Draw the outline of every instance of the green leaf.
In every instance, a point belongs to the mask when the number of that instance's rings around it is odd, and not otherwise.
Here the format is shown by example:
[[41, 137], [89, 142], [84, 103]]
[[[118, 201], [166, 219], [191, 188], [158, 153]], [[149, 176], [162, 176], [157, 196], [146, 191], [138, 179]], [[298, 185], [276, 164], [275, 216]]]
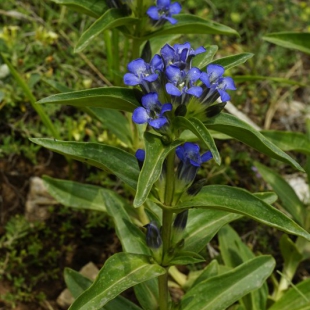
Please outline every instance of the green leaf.
[[92, 309], [94, 310], [99, 309], [122, 292], [127, 289], [137, 284], [159, 276], [166, 272], [166, 269], [156, 264], [150, 264], [150, 257], [142, 255], [126, 253], [117, 253], [110, 257], [105, 263], [91, 287], [78, 297], [75, 302], [71, 305], [70, 310], [87, 310]]
[[103, 189], [97, 186], [70, 181], [52, 178], [48, 176], [44, 176], [43, 179], [46, 187], [48, 191], [57, 201], [65, 206], [80, 209], [93, 210], [97, 211], [106, 212], [105, 203], [102, 194]]
[[[83, 292], [91, 286], [93, 282], [89, 279], [80, 274], [80, 273], [69, 268], [65, 268], [64, 274], [64, 278], [67, 286], [69, 290], [75, 299], [79, 297]], [[117, 296], [116, 298], [107, 303], [104, 307], [99, 309], [106, 310], [122, 310], [126, 309], [131, 310], [141, 310], [141, 308], [125, 298], [121, 296]]]
[[192, 61], [192, 67], [196, 67], [200, 69], [202, 69], [206, 67], [212, 60], [218, 49], [218, 46], [216, 45], [206, 46], [206, 52], [199, 54], [194, 57]]
[[249, 261], [243, 264], [229, 272], [208, 279], [196, 285], [185, 294], [181, 302], [181, 306], [182, 310], [220, 310], [225, 309], [245, 295], [252, 291], [261, 287], [266, 279], [272, 272], [275, 265], [274, 259], [270, 256], [260, 256]]
[[39, 116], [43, 124], [47, 127], [54, 138], [58, 138], [61, 136], [60, 135], [54, 126], [50, 118], [49, 117], [42, 108], [43, 107], [39, 106], [36, 102], [36, 99], [32, 93], [26, 82], [22, 77], [16, 70], [14, 67], [2, 53], [0, 53], [0, 55], [5, 63], [8, 67], [10, 71], [10, 72], [16, 81], [23, 91], [25, 95], [28, 99], [30, 101], [31, 105], [36, 112]]
[[75, 48], [76, 53], [83, 51], [93, 40], [95, 38], [104, 31], [110, 29], [129, 24], [133, 25], [132, 24], [138, 21], [138, 19], [131, 17], [127, 16], [125, 12], [121, 10], [117, 9], [109, 9], [88, 28], [81, 36]]
[[294, 49], [310, 54], [310, 33], [295, 32], [279, 32], [277, 33], [272, 33], [268, 34], [265, 36], [263, 36], [263, 39], [274, 44], [284, 47], [292, 49]]
[[310, 278], [308, 278], [287, 291], [278, 301], [271, 306], [268, 310], [310, 310], [310, 289], [309, 291], [310, 283]]
[[61, 104], [70, 105], [78, 107], [93, 107], [106, 108], [126, 111], [131, 112], [140, 105], [136, 97], [136, 90], [127, 88], [117, 87], [104, 87], [100, 88], [96, 88], [92, 89], [58, 94], [47, 97], [40, 100], [36, 103], [45, 104]]
[[254, 54], [250, 53], [240, 53], [242, 54], [238, 54], [221, 58], [211, 62], [213, 64], [217, 64], [223, 66], [226, 70], [239, 65], [246, 62], [246, 61], [254, 56]]
[[291, 80], [293, 79], [289, 79], [278, 77], [262, 76], [254, 75], [241, 75], [243, 76], [234, 75], [233, 79], [234, 79], [235, 82], [260, 81], [264, 81], [268, 80], [274, 82], [282, 84], [296, 85], [304, 87], [306, 87], [306, 84], [301, 83], [297, 81]]
[[297, 169], [303, 171], [302, 167], [293, 159], [288, 155], [281, 150], [275, 145], [267, 139], [259, 132], [249, 125], [232, 115], [224, 113], [221, 113], [216, 116], [204, 122], [204, 123], [208, 129], [212, 129], [228, 135], [252, 147], [260, 152], [265, 154], [271, 157], [291, 165]]
[[215, 235], [220, 229], [224, 225], [232, 221], [241, 217], [240, 215], [223, 211], [218, 210], [204, 209], [194, 209], [189, 211], [188, 220], [184, 236], [184, 251], [191, 251], [199, 253]]
[[303, 255], [299, 252], [299, 250], [294, 242], [285, 234], [281, 236], [280, 243], [280, 248], [282, 256], [284, 259], [284, 265], [279, 286], [279, 290], [284, 291], [286, 291], [290, 285], [291, 282], [295, 274], [300, 263], [303, 259]]
[[144, 134], [145, 150], [145, 159], [139, 176], [136, 195], [134, 201], [134, 206], [137, 207], [141, 206], [145, 201], [147, 199], [153, 185], [159, 177], [161, 173], [164, 160], [169, 153], [182, 142], [180, 141], [175, 141], [171, 144], [167, 146], [163, 145], [160, 138], [153, 134], [147, 132]]
[[179, 210], [185, 208], [197, 207], [201, 208], [221, 210], [244, 215], [248, 216], [264, 224], [275, 227], [288, 233], [303, 237], [308, 240], [310, 240], [310, 234], [281, 212], [266, 203], [245, 190], [228, 186], [220, 185], [212, 185], [203, 187], [199, 193], [194, 197], [185, 201], [175, 208]]
[[293, 189], [281, 176], [272, 170], [261, 164], [255, 161], [255, 165], [261, 175], [264, 179], [272, 188], [277, 194], [281, 200], [283, 206], [287, 212], [291, 214], [294, 220], [298, 223], [303, 226], [306, 215], [306, 210], [304, 204], [302, 203]]
[[262, 131], [260, 132], [281, 149], [284, 151], [297, 151], [303, 153], [307, 155], [310, 155], [310, 142], [305, 134], [297, 132], [283, 131], [270, 130]]
[[[220, 248], [221, 256], [225, 264], [230, 267], [234, 268], [245, 262], [246, 262], [254, 258], [255, 256], [252, 252], [242, 241], [238, 234], [229, 225], [225, 225], [218, 233], [218, 237]], [[268, 293], [268, 288], [265, 282], [264, 284], [260, 289], [253, 291], [249, 294], [243, 297], [240, 302], [243, 304], [245, 309], [250, 310], [261, 310], [266, 309], [266, 305]]]
[[205, 126], [201, 121], [195, 118], [185, 119], [187, 118], [182, 117], [178, 116], [180, 117], [176, 117], [176, 123], [181, 127], [191, 130], [202, 142], [205, 146], [207, 148], [211, 151], [214, 159], [217, 164], [220, 165], [221, 163], [221, 159], [220, 155], [213, 138], [206, 127]]
[[110, 171], [134, 189], [136, 188], [139, 173], [139, 169], [136, 158], [132, 155], [120, 149], [102, 144], [94, 143], [74, 142], [60, 141], [52, 139], [36, 138], [31, 138], [30, 141], [47, 148], [60, 154], [69, 156], [69, 157], [86, 163], [105, 170]]
[[127, 202], [123, 199], [114, 193], [110, 191], [106, 191], [104, 194], [104, 198], [107, 210], [109, 215], [113, 218], [115, 225], [116, 232], [122, 244], [123, 250], [130, 253], [151, 255], [150, 249], [147, 246], [145, 240], [145, 236], [141, 230], [137, 226], [133, 224], [131, 219], [126, 211]]
[[254, 193], [255, 196], [260, 199], [264, 201], [269, 204], [272, 204], [278, 200], [278, 196], [273, 192], [257, 192], [259, 193]]
[[96, 0], [51, 0], [54, 2], [59, 4], [64, 5], [80, 13], [82, 13], [96, 18], [100, 16], [107, 8], [107, 6], [105, 2]]
[[[190, 209], [189, 212], [188, 220], [184, 236], [184, 246], [183, 250], [188, 251], [193, 251], [199, 253], [223, 226], [228, 223], [241, 217], [241, 215], [236, 214], [218, 210], [210, 209]], [[255, 193], [254, 195], [260, 199], [268, 203], [272, 203], [277, 199], [273, 199], [277, 196], [273, 193]]]
[[135, 294], [140, 304], [143, 308], [145, 310], [158, 310], [159, 291], [158, 290], [158, 280], [157, 278], [153, 278], [149, 280], [139, 284], [135, 286], [134, 287]]
[[214, 34], [235, 35], [239, 34], [233, 29], [224, 25], [211, 21], [203, 19], [197, 16], [188, 14], [179, 14], [173, 17], [178, 20], [177, 24], [173, 25], [169, 23], [167, 24], [159, 30], [154, 32], [147, 36], [142, 39], [146, 40], [155, 36], [159, 36], [171, 34]]
[[168, 262], [170, 266], [177, 265], [184, 265], [193, 264], [201, 262], [205, 262], [206, 260], [204, 257], [194, 252], [181, 250], [183, 251], [178, 251], [170, 261]]
[[191, 289], [198, 284], [210, 278], [218, 275], [219, 271], [218, 264], [217, 260], [214, 259], [204, 268], [200, 274], [193, 283], [190, 287], [190, 289]]

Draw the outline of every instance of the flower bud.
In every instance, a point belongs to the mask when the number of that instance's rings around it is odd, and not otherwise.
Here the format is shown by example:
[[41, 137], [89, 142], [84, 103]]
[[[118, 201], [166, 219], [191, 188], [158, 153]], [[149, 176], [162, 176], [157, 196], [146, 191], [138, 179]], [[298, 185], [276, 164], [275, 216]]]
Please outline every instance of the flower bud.
[[151, 248], [152, 250], [156, 249], [155, 250], [160, 248], [162, 244], [162, 240], [161, 235], [159, 229], [154, 221], [152, 221], [148, 224], [144, 226], [147, 228], [146, 238], [146, 242], [149, 248]]

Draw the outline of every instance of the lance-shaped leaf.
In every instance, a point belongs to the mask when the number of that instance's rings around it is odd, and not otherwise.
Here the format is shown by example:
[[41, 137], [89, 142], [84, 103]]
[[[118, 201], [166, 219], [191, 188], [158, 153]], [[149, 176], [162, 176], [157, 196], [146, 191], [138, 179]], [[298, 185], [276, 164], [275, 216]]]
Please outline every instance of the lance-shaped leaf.
[[122, 244], [123, 250], [130, 253], [151, 255], [150, 249], [147, 246], [145, 240], [145, 236], [142, 232], [137, 226], [132, 223], [131, 219], [126, 211], [126, 201], [114, 193], [110, 191], [104, 193], [104, 198], [107, 210], [109, 215], [113, 218], [115, 225], [116, 232]]
[[306, 215], [306, 209], [303, 203], [302, 203], [293, 189], [281, 176], [272, 170], [261, 164], [255, 161], [255, 165], [261, 175], [264, 179], [272, 188], [277, 194], [280, 197], [282, 204], [286, 211], [292, 215], [294, 220], [301, 225], [303, 226]]
[[159, 291], [158, 290], [158, 280], [157, 278], [153, 278], [149, 280], [139, 284], [135, 286], [134, 287], [135, 294], [140, 304], [143, 308], [145, 310], [158, 310]]
[[88, 310], [90, 309], [95, 310], [99, 309], [122, 292], [127, 289], [137, 284], [159, 276], [166, 272], [166, 269], [156, 264], [150, 264], [150, 256], [126, 253], [117, 253], [110, 257], [105, 263], [91, 287], [78, 297], [75, 302], [71, 305], [70, 310]]
[[235, 35], [239, 34], [233, 29], [224, 25], [211, 21], [203, 19], [197, 16], [188, 14], [179, 14], [173, 17], [179, 21], [175, 25], [167, 24], [159, 30], [152, 33], [143, 39], [147, 39], [155, 36], [159, 36], [171, 34], [216, 34]]
[[296, 132], [282, 131], [271, 130], [261, 131], [261, 133], [281, 149], [285, 151], [297, 151], [303, 153], [307, 155], [310, 155], [310, 142], [305, 134]]
[[250, 53], [240, 53], [242, 54], [238, 54], [221, 58], [211, 62], [213, 64], [217, 64], [223, 66], [226, 70], [241, 64], [245, 62], [254, 56], [254, 54]]
[[250, 292], [261, 287], [266, 279], [272, 272], [275, 265], [274, 259], [270, 256], [260, 256], [249, 261], [230, 271], [203, 281], [196, 285], [185, 294], [181, 302], [181, 310], [220, 310], [225, 309]]
[[220, 229], [222, 226], [228, 223], [241, 217], [240, 215], [223, 211], [218, 210], [204, 209], [194, 209], [189, 211], [188, 220], [184, 236], [184, 251], [193, 251], [198, 253], [201, 251]]
[[183, 142], [179, 141], [175, 141], [171, 144], [167, 146], [164, 146], [160, 138], [153, 134], [147, 132], [144, 134], [145, 150], [145, 159], [139, 176], [136, 195], [134, 201], [134, 206], [137, 207], [141, 206], [145, 201], [147, 199], [153, 185], [158, 179], [161, 173], [164, 160], [169, 153], [171, 151], [180, 144]]
[[[240, 218], [241, 215], [224, 211], [212, 209], [191, 209], [189, 211], [188, 220], [184, 236], [184, 251], [193, 251], [199, 253], [216, 234], [220, 230], [222, 226], [235, 220]], [[277, 196], [273, 193], [269, 193], [255, 193], [254, 195], [260, 199], [268, 203], [272, 203], [276, 200]]]
[[267, 41], [286, 48], [294, 49], [310, 54], [310, 32], [306, 33], [307, 32], [301, 33], [303, 32], [280, 32], [278, 33], [272, 33], [268, 34], [265, 36], [263, 36], [263, 39]]
[[271, 142], [259, 132], [249, 125], [232, 115], [224, 113], [221, 113], [216, 116], [207, 120], [204, 123], [208, 129], [212, 129], [228, 135], [252, 147], [260, 152], [265, 154], [271, 157], [291, 165], [297, 169], [303, 171], [302, 167], [293, 159], [288, 155]]
[[[72, 295], [75, 299], [79, 297], [82, 293], [92, 285], [93, 281], [85, 277], [80, 273], [69, 268], [65, 268], [64, 274], [64, 278], [67, 286]], [[121, 296], [118, 296], [109, 302], [103, 307], [99, 310], [122, 310], [126, 309], [131, 310], [140, 310], [142, 309], [127, 299]]]
[[72, 181], [58, 179], [52, 178], [48, 176], [44, 176], [43, 178], [45, 186], [50, 194], [60, 203], [66, 206], [75, 208], [80, 209], [93, 210], [97, 211], [106, 212], [105, 203], [102, 194], [103, 189], [101, 187]]
[[133, 89], [124, 88], [120, 87], [103, 87], [101, 88], [96, 88], [92, 89], [58, 94], [54, 95], [44, 98], [37, 102], [41, 104], [59, 104], [70, 105], [78, 107], [93, 107], [106, 108], [126, 111], [131, 112], [140, 105], [136, 96], [137, 92]]
[[310, 278], [299, 283], [295, 286], [290, 289], [284, 294], [282, 298], [281, 298], [268, 309], [269, 310], [310, 310]]
[[107, 6], [105, 2], [96, 0], [52, 0], [52, 1], [61, 5], [64, 5], [80, 13], [82, 13], [96, 18], [100, 16], [107, 8]]
[[221, 210], [244, 215], [248, 216], [264, 224], [275, 227], [288, 233], [303, 237], [308, 240], [310, 240], [310, 234], [289, 218], [281, 212], [276, 209], [272, 206], [266, 203], [245, 190], [228, 186], [220, 185], [212, 185], [203, 187], [199, 193], [194, 197], [185, 201], [176, 207], [178, 209], [189, 208], [194, 207]]
[[99, 18], [83, 33], [78, 42], [75, 48], [75, 53], [80, 52], [86, 48], [93, 40], [95, 38], [101, 33], [106, 30], [111, 29], [129, 24], [133, 24], [139, 20], [133, 17], [126, 16], [126, 12], [118, 9], [109, 9]]
[[192, 65], [193, 67], [197, 67], [200, 69], [205, 68], [207, 64], [209, 64], [212, 60], [218, 49], [218, 46], [214, 45], [209, 46], [205, 47], [206, 48], [206, 52], [199, 54], [194, 57], [192, 61]]
[[139, 173], [139, 169], [136, 158], [132, 155], [120, 149], [102, 144], [94, 143], [74, 142], [60, 141], [52, 139], [38, 138], [31, 138], [30, 141], [56, 152], [69, 157], [86, 163], [105, 170], [110, 171], [130, 186], [135, 189], [136, 187]]
[[205, 126], [201, 121], [195, 118], [185, 119], [187, 118], [181, 117], [180, 116], [176, 118], [176, 124], [181, 127], [188, 129], [191, 131], [203, 142], [204, 146], [210, 150], [216, 163], [219, 165], [221, 164], [221, 159], [220, 155], [213, 138], [206, 127]]
[[[220, 248], [221, 256], [226, 266], [232, 267], [233, 268], [237, 267], [241, 264], [255, 258], [255, 256], [251, 250], [244, 244], [239, 236], [235, 231], [235, 230], [228, 225], [226, 225], [218, 232], [218, 237]], [[268, 288], [266, 283], [259, 289], [254, 291], [249, 294], [243, 297], [240, 302], [243, 304], [244, 308], [248, 310], [259, 310], [266, 309], [266, 305], [268, 293]]]

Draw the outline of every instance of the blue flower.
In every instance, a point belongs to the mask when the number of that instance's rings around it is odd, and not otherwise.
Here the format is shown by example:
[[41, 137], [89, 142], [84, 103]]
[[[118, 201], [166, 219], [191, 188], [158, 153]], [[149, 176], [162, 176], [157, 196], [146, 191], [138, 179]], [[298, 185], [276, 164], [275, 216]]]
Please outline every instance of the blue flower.
[[175, 14], [179, 14], [181, 10], [181, 6], [178, 2], [170, 3], [172, 1], [168, 0], [157, 0], [156, 5], [157, 6], [151, 6], [147, 11], [147, 15], [153, 20], [157, 21], [156, 25], [161, 24], [159, 23], [167, 20], [172, 24], [176, 24], [177, 20], [171, 17], [171, 16]]
[[136, 157], [138, 161], [143, 162], [145, 158], [145, 150], [141, 149], [138, 149], [135, 154], [135, 158]]
[[194, 95], [192, 96], [199, 97], [202, 93], [202, 88], [198, 86], [194, 86], [194, 84], [200, 77], [201, 73], [199, 69], [194, 67], [190, 69], [187, 73], [183, 70], [180, 70], [176, 65], [169, 65], [166, 70], [166, 75], [168, 79], [171, 83], [166, 83], [166, 90], [168, 94], [175, 96], [180, 96], [183, 94]]
[[208, 151], [202, 155], [200, 155], [200, 147], [194, 143], [187, 142], [182, 145], [176, 148], [176, 154], [178, 158], [179, 158], [181, 162], [178, 166], [177, 174], [179, 179], [185, 181], [186, 184], [190, 184], [194, 179], [198, 170], [202, 163], [209, 161], [213, 158], [212, 153]]
[[141, 85], [146, 92], [150, 91], [149, 83], [151, 83], [157, 80], [158, 76], [157, 72], [163, 70], [164, 66], [162, 59], [159, 55], [155, 55], [149, 64], [145, 62], [142, 58], [139, 58], [130, 62], [127, 67], [130, 73], [126, 73], [124, 76], [124, 84], [131, 86]]
[[161, 49], [160, 53], [163, 58], [164, 61], [166, 66], [170, 65], [172, 64], [177, 66], [182, 70], [186, 68], [189, 69], [190, 67], [190, 62], [193, 57], [197, 55], [206, 51], [204, 47], [200, 47], [195, 50], [191, 48], [191, 44], [187, 42], [183, 44], [175, 44], [173, 47], [168, 44], [167, 44]]
[[154, 249], [158, 249], [160, 248], [162, 244], [162, 240], [159, 229], [154, 221], [152, 221], [148, 224], [144, 226], [147, 228], [146, 238], [146, 242], [149, 248]]
[[223, 102], [230, 100], [230, 97], [226, 90], [236, 90], [236, 88], [233, 79], [230, 77], [223, 77], [224, 72], [225, 70], [222, 66], [214, 64], [211, 64], [207, 66], [207, 73], [203, 72], [200, 77], [200, 80], [212, 91], [208, 93], [208, 97], [209, 97], [216, 91], [218, 92]]
[[142, 97], [142, 106], [144, 107], [139, 107], [134, 110], [132, 117], [132, 119], [135, 123], [140, 124], [148, 123], [151, 126], [156, 129], [158, 129], [168, 123], [168, 119], [164, 115], [164, 113], [172, 110], [172, 104], [168, 103], [162, 105], [158, 99], [158, 95], [155, 91], [150, 93]]

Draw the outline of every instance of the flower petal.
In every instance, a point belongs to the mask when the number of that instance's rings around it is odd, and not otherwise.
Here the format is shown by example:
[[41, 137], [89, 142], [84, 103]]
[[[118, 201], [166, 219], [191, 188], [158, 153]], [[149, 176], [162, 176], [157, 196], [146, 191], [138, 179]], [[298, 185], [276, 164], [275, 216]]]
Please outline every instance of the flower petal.
[[168, 94], [175, 96], [181, 96], [182, 94], [180, 90], [175, 86], [171, 83], [167, 83], [166, 86], [166, 90]]
[[163, 62], [162, 57], [161, 57], [157, 54], [155, 54], [155, 55], [152, 59], [150, 63], [151, 67], [155, 70], [157, 70], [162, 71], [164, 67], [164, 63]]
[[187, 94], [192, 95], [198, 98], [199, 97], [200, 97], [203, 91], [204, 90], [200, 87], [198, 86], [194, 86], [190, 88], [186, 91]]
[[155, 109], [154, 108], [155, 106], [160, 104], [158, 100], [158, 94], [156, 92], [152, 92], [143, 96], [141, 100], [142, 102], [143, 107], [149, 110]]
[[184, 149], [187, 155], [190, 154], [199, 154], [200, 149], [199, 145], [194, 143], [188, 142], [187, 142], [183, 144], [184, 148]]
[[174, 25], [175, 24], [178, 22], [175, 18], [170, 17], [166, 16], [162, 16], [163, 18], [167, 20], [172, 24]]
[[157, 0], [157, 3], [156, 1], [157, 6], [163, 8], [163, 7], [170, 6], [170, 2], [172, 1], [168, 0]]
[[191, 68], [188, 72], [186, 78], [187, 76], [187, 80], [188, 80], [192, 83], [196, 82], [200, 77], [201, 76], [201, 72], [198, 68], [195, 67]]
[[134, 60], [129, 63], [127, 67], [130, 72], [138, 76], [142, 73], [146, 71], [147, 67], [146, 68], [146, 64], [144, 60], [140, 58], [139, 58], [135, 60]]
[[132, 120], [136, 123], [139, 124], [143, 124], [147, 122], [149, 118], [149, 116], [146, 110], [142, 107], [139, 107], [135, 109], [132, 116]]
[[208, 74], [204, 72], [202, 72], [200, 78], [200, 79], [209, 89], [211, 86], [211, 84]]
[[219, 80], [219, 85], [217, 86], [221, 89], [237, 90], [236, 89], [236, 87], [232, 78], [230, 77], [225, 77]]
[[223, 75], [225, 70], [222, 66], [215, 64], [209, 64], [207, 67], [207, 72], [209, 76], [210, 82], [212, 83], [214, 82]]
[[169, 10], [171, 14], [179, 14], [182, 8], [182, 6], [177, 2], [175, 2], [170, 5], [170, 10]]
[[143, 78], [145, 79], [142, 80], [145, 80], [149, 82], [153, 82], [158, 78], [158, 74], [153, 74], [149, 75]]
[[202, 162], [206, 162], [212, 159], [213, 157], [212, 153], [210, 152], [212, 151], [208, 151], [202, 155], [201, 158]]
[[166, 64], [169, 64], [170, 62], [174, 62], [175, 56], [175, 51], [173, 47], [172, 48], [169, 44], [165, 44], [161, 50], [160, 49], [160, 54], [161, 54]]
[[157, 129], [161, 128], [161, 127], [167, 123], [168, 123], [168, 121], [166, 117], [160, 117], [160, 118], [152, 120], [149, 120], [149, 125]]
[[145, 158], [145, 150], [141, 149], [138, 149], [135, 154], [135, 156], [139, 162], [140, 161], [143, 162]]
[[196, 55], [200, 54], [206, 51], [206, 49], [202, 46], [198, 48], [192, 53], [195, 55]]
[[160, 115], [162, 116], [164, 113], [172, 110], [172, 104], [170, 103], [166, 103], [165, 105], [164, 103], [161, 109]]
[[178, 158], [182, 161], [186, 160], [185, 159], [185, 154], [184, 149], [182, 144], [180, 147], [179, 145], [176, 149], [176, 154]]
[[135, 75], [131, 73], [126, 73], [124, 76], [124, 83], [125, 85], [134, 86], [140, 84], [142, 81]]
[[181, 77], [181, 71], [178, 67], [174, 65], [171, 65], [166, 68], [166, 75], [168, 79], [169, 80], [175, 84], [176, 84], [180, 81]]
[[156, 6], [152, 6], [146, 11], [148, 12], [146, 12], [149, 17], [154, 20], [159, 20], [160, 18], [159, 11], [158, 13], [158, 8]]
[[230, 95], [228, 93], [221, 89], [217, 89], [221, 97], [222, 102], [225, 102], [230, 100]]

